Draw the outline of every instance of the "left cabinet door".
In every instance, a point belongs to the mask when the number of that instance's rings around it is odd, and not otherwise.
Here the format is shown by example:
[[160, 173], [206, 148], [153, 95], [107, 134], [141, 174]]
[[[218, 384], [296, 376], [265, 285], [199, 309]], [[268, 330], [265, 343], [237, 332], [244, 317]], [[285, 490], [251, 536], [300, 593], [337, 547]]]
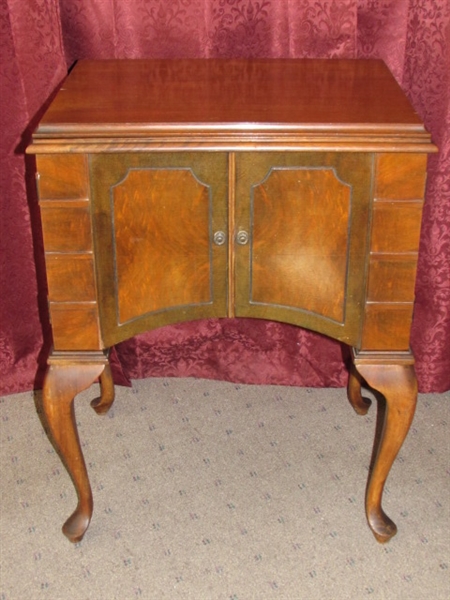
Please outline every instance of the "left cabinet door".
[[[227, 310], [227, 239], [228, 170], [226, 153], [178, 152], [155, 152], [151, 153], [118, 153], [91, 155], [89, 161], [95, 257], [101, 328], [105, 346], [109, 346], [141, 332], [172, 323], [202, 318], [226, 316]], [[216, 235], [220, 231], [226, 235]]]

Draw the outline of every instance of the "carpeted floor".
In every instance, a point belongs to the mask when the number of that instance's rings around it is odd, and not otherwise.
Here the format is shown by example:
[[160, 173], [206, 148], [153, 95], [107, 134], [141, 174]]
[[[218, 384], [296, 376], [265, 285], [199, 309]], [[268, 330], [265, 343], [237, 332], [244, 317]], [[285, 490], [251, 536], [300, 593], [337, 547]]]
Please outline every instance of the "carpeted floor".
[[91, 525], [82, 543], [71, 546], [59, 529], [76, 504], [72, 483], [43, 431], [37, 411], [40, 399], [29, 393], [0, 398], [1, 448], [1, 569], [0, 600], [358, 600], [367, 598], [375, 600], [447, 600], [450, 596], [449, 482], [450, 394], [420, 395], [414, 424], [388, 479], [383, 507], [400, 528], [398, 534], [388, 545], [377, 544], [365, 522], [363, 500], [377, 417], [376, 402], [367, 416], [358, 417], [349, 405], [344, 389], [304, 389], [270, 386], [249, 386], [193, 379], [148, 379], [133, 382], [133, 388], [117, 388], [115, 404], [107, 416], [98, 417], [88, 405], [97, 390], [82, 393], [76, 402], [77, 420], [93, 489], [95, 506]]

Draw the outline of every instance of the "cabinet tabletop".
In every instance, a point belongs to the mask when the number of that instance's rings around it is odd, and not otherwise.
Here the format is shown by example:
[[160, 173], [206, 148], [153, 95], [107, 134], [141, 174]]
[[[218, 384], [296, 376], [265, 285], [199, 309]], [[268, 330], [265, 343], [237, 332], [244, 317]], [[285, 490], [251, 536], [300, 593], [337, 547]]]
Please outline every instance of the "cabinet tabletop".
[[310, 132], [367, 133], [372, 136], [382, 133], [428, 137], [421, 121], [385, 64], [380, 60], [340, 59], [140, 59], [136, 60], [83, 60], [78, 62], [65, 80], [34, 135], [34, 139], [80, 136], [141, 136], [164, 131], [203, 132], [210, 135], [227, 132], [244, 133], [253, 131], [306, 133]]

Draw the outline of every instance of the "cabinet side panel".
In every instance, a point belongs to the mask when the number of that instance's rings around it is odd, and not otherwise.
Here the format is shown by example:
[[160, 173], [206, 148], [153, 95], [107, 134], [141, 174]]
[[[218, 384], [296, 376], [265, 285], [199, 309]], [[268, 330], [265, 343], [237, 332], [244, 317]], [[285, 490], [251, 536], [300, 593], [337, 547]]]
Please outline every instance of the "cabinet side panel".
[[89, 194], [89, 188], [86, 169], [86, 160], [84, 155], [75, 155], [60, 154], [56, 155], [37, 155], [39, 179], [39, 194], [41, 199], [87, 199]]
[[71, 301], [80, 302], [95, 302], [96, 298], [96, 291], [93, 255], [89, 254], [47, 253], [46, 258], [48, 286], [49, 288], [49, 300], [52, 302], [67, 302]]
[[401, 154], [395, 153], [387, 154], [380, 154], [377, 158], [377, 175], [375, 189], [375, 197], [379, 199], [404, 200], [418, 199], [424, 197], [426, 179], [426, 169], [427, 155], [423, 154]]
[[44, 155], [37, 155], [38, 185], [48, 282], [50, 315], [53, 332], [54, 349], [59, 351], [70, 350], [97, 350], [102, 348], [94, 268], [93, 236], [91, 220], [91, 205], [89, 195], [89, 177], [86, 156], [75, 154]]
[[54, 346], [55, 350], [86, 350], [101, 349], [101, 344], [99, 336], [98, 319], [98, 311], [95, 303], [54, 303], [50, 302], [50, 310], [52, 322]]
[[92, 252], [92, 238], [90, 218], [90, 210], [89, 201], [85, 200], [80, 201], [68, 200], [64, 201], [56, 200], [41, 200], [40, 204], [43, 229], [44, 244], [46, 252], [69, 253]]
[[390, 350], [405, 351], [409, 349], [409, 342], [410, 328], [412, 320], [413, 307], [412, 303], [399, 304], [379, 303], [369, 303], [366, 305], [363, 340], [363, 350], [372, 350], [385, 351]]
[[373, 211], [370, 251], [368, 286], [365, 308], [361, 350], [408, 351], [414, 301], [414, 292], [426, 174], [426, 155], [393, 153], [379, 155], [376, 160]]
[[376, 198], [374, 204], [373, 215], [371, 251], [374, 253], [383, 253], [392, 255], [396, 255], [404, 253], [417, 253], [418, 251], [422, 210], [423, 201], [419, 200], [394, 201], [380, 200]]
[[372, 253], [370, 260], [368, 289], [367, 298], [369, 302], [410, 302], [414, 295], [415, 279], [417, 260], [414, 255], [406, 254], [390, 254], [385, 256]]

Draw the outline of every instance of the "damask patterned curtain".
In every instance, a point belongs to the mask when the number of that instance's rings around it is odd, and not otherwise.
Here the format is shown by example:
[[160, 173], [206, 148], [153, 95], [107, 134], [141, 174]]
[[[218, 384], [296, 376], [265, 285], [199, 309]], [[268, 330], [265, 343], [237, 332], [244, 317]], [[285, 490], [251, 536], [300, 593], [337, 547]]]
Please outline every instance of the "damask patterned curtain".
[[[82, 58], [196, 57], [379, 57], [384, 59], [427, 126], [440, 151], [429, 158], [429, 174], [421, 244], [412, 339], [420, 391], [443, 391], [450, 388], [450, 10], [448, 0], [136, 0], [127, 3], [120, 0], [2, 0], [0, 7], [1, 45], [1, 71], [0, 240], [1, 247], [0, 330], [0, 393], [5, 394], [40, 387], [50, 343], [42, 248], [32, 159], [23, 154], [32, 130], [53, 92], [75, 60]], [[192, 376], [216, 378], [248, 383], [271, 383], [308, 386], [340, 386], [346, 384], [345, 351], [337, 342], [289, 325], [253, 320], [231, 320], [225, 319], [183, 324], [141, 335], [118, 346], [112, 355], [115, 378], [119, 383], [146, 376]]]

